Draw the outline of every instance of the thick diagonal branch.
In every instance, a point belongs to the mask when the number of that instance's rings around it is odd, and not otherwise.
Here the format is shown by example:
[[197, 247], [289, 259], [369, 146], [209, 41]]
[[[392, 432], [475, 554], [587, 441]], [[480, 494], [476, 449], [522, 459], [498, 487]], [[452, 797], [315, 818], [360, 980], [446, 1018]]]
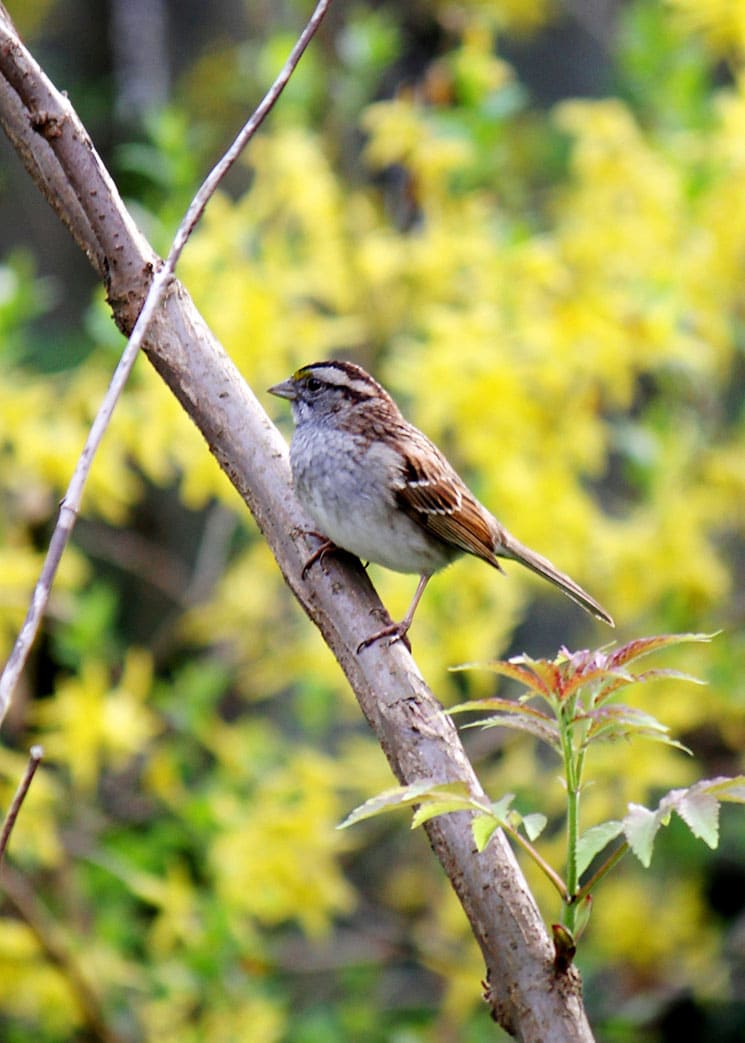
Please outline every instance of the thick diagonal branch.
[[[315, 8], [282, 68], [254, 112], [200, 186], [179, 226], [166, 258], [154, 273], [145, 298], [108, 387], [95, 415], [60, 506], [58, 517], [24, 621], [0, 677], [0, 726], [6, 715], [18, 680], [24, 668], [46, 610], [57, 571], [73, 532], [92, 464], [138, 356], [145, 344], [145, 336], [172, 282], [175, 269], [185, 245], [217, 188], [279, 98], [323, 18], [331, 0], [316, 0]], [[34, 79], [21, 74], [20, 60], [8, 69], [8, 81], [25, 97], [27, 106], [32, 104], [30, 130], [51, 139], [64, 138], [64, 125], [69, 119], [69, 112], [38, 107], [38, 93]], [[105, 246], [83, 206], [84, 226], [81, 231], [82, 244], [87, 254], [98, 262], [100, 258], [99, 244]], [[24, 144], [24, 152], [38, 173], [55, 171], [58, 157], [54, 149], [38, 153]], [[44, 175], [43, 186], [48, 198], [56, 204], [52, 185]], [[104, 275], [110, 273], [105, 251], [102, 264]], [[64, 157], [70, 142], [63, 140], [59, 152]], [[82, 205], [75, 194], [73, 207]], [[91, 145], [90, 155], [95, 156]]]
[[[370, 629], [370, 616], [384, 617], [382, 608], [363, 571], [334, 562], [302, 581], [301, 569], [309, 550], [301, 531], [308, 525], [292, 495], [285, 443], [197, 311], [183, 287], [174, 281], [146, 336], [145, 350], [150, 360], [201, 431], [209, 447], [250, 508], [275, 555], [285, 579], [339, 661], [400, 782], [409, 784], [427, 777], [441, 781], [463, 779], [477, 794], [481, 790], [450, 719], [443, 713], [403, 645], [373, 648], [358, 656], [355, 648]], [[24, 48], [0, 4], [0, 121], [30, 173], [104, 280], [115, 320], [124, 332], [130, 332], [147, 291], [156, 258], [134, 224], [68, 100], [56, 90]], [[521, 1040], [572, 1043], [593, 1040], [582, 1009], [578, 979], [573, 970], [558, 978], [553, 970], [551, 946], [533, 900], [505, 840], [498, 835], [483, 856], [475, 853], [467, 814], [444, 815], [427, 825], [430, 841], [460, 899], [485, 958], [489, 985], [487, 998], [496, 1020]]]

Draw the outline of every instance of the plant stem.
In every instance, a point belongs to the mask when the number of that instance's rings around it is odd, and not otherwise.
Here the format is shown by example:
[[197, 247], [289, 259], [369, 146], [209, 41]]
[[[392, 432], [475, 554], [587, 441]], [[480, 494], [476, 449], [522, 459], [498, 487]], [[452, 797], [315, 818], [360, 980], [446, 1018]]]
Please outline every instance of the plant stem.
[[502, 821], [499, 826], [518, 844], [525, 850], [557, 890], [565, 906], [569, 900], [570, 893], [565, 883], [555, 871], [543, 858], [529, 840], [523, 836], [507, 822]]
[[574, 903], [578, 904], [588, 895], [607, 872], [616, 865], [629, 849], [629, 843], [624, 840], [615, 850], [602, 864], [589, 880], [579, 889], [574, 897]]
[[581, 778], [584, 756], [582, 751], [575, 753], [573, 737], [573, 721], [576, 702], [573, 698], [568, 705], [562, 706], [558, 717], [567, 791], [567, 833], [566, 886], [568, 897], [564, 902], [562, 913], [562, 924], [573, 934], [575, 930], [577, 908], [576, 901], [576, 894], [578, 886], [577, 858], [577, 850], [579, 834], [579, 810]]

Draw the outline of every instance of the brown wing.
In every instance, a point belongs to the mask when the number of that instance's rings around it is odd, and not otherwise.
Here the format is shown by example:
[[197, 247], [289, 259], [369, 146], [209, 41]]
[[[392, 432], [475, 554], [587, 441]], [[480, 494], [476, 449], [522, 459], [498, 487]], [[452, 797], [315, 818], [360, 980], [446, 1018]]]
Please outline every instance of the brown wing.
[[415, 521], [455, 549], [475, 555], [501, 570], [495, 554], [495, 539], [490, 516], [474, 497], [442, 454], [417, 430], [412, 428], [409, 433], [406, 457], [401, 473], [401, 483], [396, 492], [397, 504]]
[[454, 549], [475, 555], [502, 571], [496, 555], [517, 561], [555, 585], [587, 611], [612, 626], [614, 622], [608, 612], [577, 583], [558, 569], [547, 559], [526, 547], [505, 530], [474, 497], [439, 450], [418, 429], [408, 426], [400, 432], [400, 442], [406, 444], [408, 451], [401, 467], [400, 482], [396, 490], [397, 503], [411, 518]]

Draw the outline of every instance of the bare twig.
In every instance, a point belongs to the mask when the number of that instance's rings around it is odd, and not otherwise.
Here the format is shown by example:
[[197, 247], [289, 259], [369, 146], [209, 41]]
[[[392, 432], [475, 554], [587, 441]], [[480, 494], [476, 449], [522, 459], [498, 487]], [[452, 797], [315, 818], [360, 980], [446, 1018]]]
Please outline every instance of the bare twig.
[[65, 980], [93, 1038], [103, 1043], [123, 1043], [123, 1037], [109, 1026], [99, 997], [88, 981], [69, 945], [56, 924], [38, 899], [26, 878], [7, 864], [2, 867], [2, 889], [34, 936], [43, 954], [59, 971]]
[[117, 402], [142, 347], [148, 327], [164, 295], [184, 247], [216, 189], [277, 101], [324, 16], [332, 0], [318, 0], [316, 8], [282, 69], [258, 106], [227, 151], [206, 178], [189, 207], [177, 231], [167, 258], [153, 278], [144, 303], [88, 435], [86, 442], [60, 506], [59, 516], [23, 625], [0, 678], [0, 724], [9, 709], [15, 687], [26, 662], [48, 603], [53, 581], [76, 521], [84, 489], [95, 455], [110, 421]]
[[2, 861], [9, 842], [11, 833], [34, 776], [44, 754], [43, 748], [39, 745], [33, 745], [29, 752], [29, 759], [25, 773], [17, 789], [6, 816], [0, 835], [0, 861]]
[[228, 558], [229, 544], [238, 524], [238, 516], [218, 503], [212, 507], [207, 517], [195, 559], [191, 577], [184, 595], [184, 602], [188, 605], [195, 605], [208, 597], [219, 577], [223, 574]]

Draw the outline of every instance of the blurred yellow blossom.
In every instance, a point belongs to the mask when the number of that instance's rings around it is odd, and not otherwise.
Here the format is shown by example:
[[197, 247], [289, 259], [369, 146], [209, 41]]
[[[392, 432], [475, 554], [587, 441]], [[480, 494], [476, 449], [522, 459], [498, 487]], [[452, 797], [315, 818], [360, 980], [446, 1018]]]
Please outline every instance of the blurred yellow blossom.
[[143, 752], [146, 745], [160, 730], [161, 724], [145, 703], [150, 692], [152, 666], [150, 656], [145, 650], [132, 648], [126, 655], [120, 680], [112, 682], [108, 667], [102, 662], [91, 658], [84, 663], [79, 674], [70, 677], [60, 683], [52, 700], [38, 704], [38, 722], [45, 728], [44, 745], [50, 760], [66, 765], [77, 787], [88, 791], [95, 785], [104, 764], [119, 770], [133, 757]]

